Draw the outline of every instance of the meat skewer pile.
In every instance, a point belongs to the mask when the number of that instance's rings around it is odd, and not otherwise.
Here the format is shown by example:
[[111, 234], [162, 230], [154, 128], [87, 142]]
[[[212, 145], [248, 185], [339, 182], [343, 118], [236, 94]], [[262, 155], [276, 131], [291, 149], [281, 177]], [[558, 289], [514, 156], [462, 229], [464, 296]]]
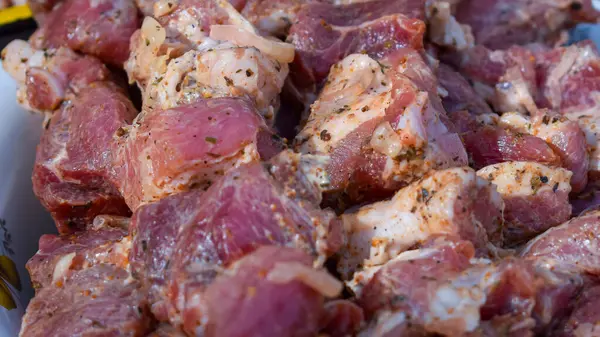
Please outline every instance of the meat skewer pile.
[[[59, 235], [43, 235], [38, 252], [27, 264], [36, 293], [23, 320], [20, 336], [595, 336], [600, 330], [594, 297], [600, 286], [600, 212], [598, 208], [597, 94], [600, 90], [600, 55], [588, 42], [560, 47], [564, 31], [578, 22], [598, 19], [592, 1], [403, 0], [393, 1], [202, 0], [114, 1], [67, 0], [31, 3], [41, 28], [27, 41], [13, 41], [2, 53], [4, 67], [18, 83], [18, 103], [47, 117], [33, 173], [34, 192], [55, 220]], [[142, 104], [133, 104], [126, 79], [141, 93]], [[294, 130], [298, 134], [288, 140], [279, 135], [277, 130]], [[293, 114], [302, 116], [298, 125], [291, 124]]]

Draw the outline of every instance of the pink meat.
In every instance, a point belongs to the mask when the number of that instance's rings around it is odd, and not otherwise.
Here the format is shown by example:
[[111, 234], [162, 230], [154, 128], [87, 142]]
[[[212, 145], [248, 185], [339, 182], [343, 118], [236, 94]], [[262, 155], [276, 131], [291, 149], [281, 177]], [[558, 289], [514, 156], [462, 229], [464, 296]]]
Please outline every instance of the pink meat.
[[568, 319], [562, 323], [552, 334], [552, 336], [561, 337], [596, 336], [600, 331], [600, 311], [597, 304], [597, 300], [600, 295], [600, 286], [596, 285], [583, 290], [575, 304], [575, 308]]
[[600, 226], [600, 211], [593, 211], [572, 219], [564, 224], [549, 230], [532, 240], [522, 252], [521, 255], [527, 258], [546, 259], [551, 259], [562, 265], [573, 268], [582, 272], [594, 275], [600, 275], [600, 252], [598, 249], [598, 234]]
[[129, 39], [140, 23], [136, 6], [132, 0], [120, 0], [114, 1], [102, 0], [98, 1], [88, 0], [67, 0], [57, 5], [50, 13], [46, 15], [40, 28], [31, 38], [32, 45], [38, 49], [53, 48], [63, 46], [88, 54], [96, 56], [106, 63], [121, 66], [129, 56]]
[[461, 74], [444, 64], [440, 64], [437, 73], [439, 83], [448, 93], [442, 100], [445, 110], [450, 114], [459, 111], [466, 110], [470, 113], [475, 114], [493, 113], [488, 105], [473, 89], [466, 79]]
[[312, 84], [321, 82], [327, 75], [331, 66], [348, 55], [354, 53], [366, 53], [372, 56], [380, 58], [397, 49], [407, 47], [418, 49], [423, 49], [423, 35], [425, 31], [424, 16], [424, 2], [420, 0], [413, 0], [391, 1], [377, 0], [368, 2], [362, 2], [346, 5], [337, 5], [314, 2], [302, 8], [290, 30], [290, 34], [288, 38], [296, 47], [296, 59], [291, 68], [298, 78], [294, 78], [295, 83], [301, 87], [307, 87]]
[[201, 318], [205, 325], [201, 328], [204, 336], [229, 336], [233, 337], [252, 336], [314, 336], [318, 330], [321, 317], [323, 316], [323, 299], [321, 295], [298, 280], [282, 283], [278, 283], [264, 278], [277, 264], [288, 263], [295, 263], [311, 267], [312, 259], [301, 250], [271, 246], [260, 248], [237, 262], [230, 270], [230, 272], [218, 277], [203, 293], [203, 306], [188, 314], [184, 323], [187, 331], [194, 332]]
[[62, 283], [46, 287], [39, 291], [30, 303], [23, 319], [21, 335], [30, 336], [139, 336], [148, 331], [151, 323], [150, 318], [145, 311], [145, 302], [143, 294], [139, 289], [139, 282], [127, 279], [131, 276], [126, 270], [113, 266], [102, 264], [75, 273]]
[[57, 265], [61, 259], [70, 254], [75, 253], [67, 267], [67, 274], [59, 277], [61, 281], [70, 273], [87, 267], [101, 263], [113, 263], [119, 265], [123, 265], [122, 261], [127, 259], [125, 253], [115, 250], [115, 244], [121, 241], [127, 234], [126, 230], [119, 228], [105, 228], [97, 230], [90, 230], [67, 236], [59, 236], [46, 234], [41, 237], [39, 241], [39, 250], [27, 263], [27, 268], [29, 272], [34, 288], [38, 290], [51, 285], [53, 281], [54, 271]]
[[63, 47], [54, 50], [46, 51], [47, 61], [42, 67], [32, 67], [27, 69], [25, 81], [25, 89], [28, 106], [41, 111], [53, 111], [57, 109], [69, 93], [78, 93], [94, 82], [99, 81], [105, 81], [110, 79], [110, 74], [108, 69], [97, 59], [93, 57], [79, 55], [68, 49]]
[[533, 161], [551, 165], [561, 165], [561, 159], [544, 140], [531, 135], [513, 132], [494, 126], [484, 126], [473, 132], [469, 132], [463, 135], [463, 140], [473, 165], [476, 168], [480, 168], [497, 163], [509, 161]]
[[268, 159], [280, 149], [280, 145], [272, 140], [273, 135], [250, 101], [238, 98], [219, 98], [215, 99], [202, 99], [187, 105], [183, 105], [163, 111], [153, 111], [143, 112], [128, 131], [123, 132], [118, 150], [121, 154], [115, 158], [115, 166], [119, 168], [121, 178], [117, 183], [128, 205], [134, 210], [141, 204], [159, 199], [170, 194], [188, 190], [194, 187], [207, 187], [230, 169], [245, 163], [261, 159]]
[[561, 0], [545, 1], [511, 0], [507, 1], [497, 0], [464, 0], [459, 2], [456, 11], [458, 21], [471, 26], [477, 43], [496, 49], [505, 49], [516, 44], [522, 45], [535, 42], [550, 42], [557, 39], [561, 31], [571, 25], [575, 19], [585, 19], [586, 15], [579, 14], [586, 10], [592, 20], [596, 15], [590, 0], [584, 1], [585, 9], [581, 1]]
[[35, 194], [51, 213], [61, 233], [69, 233], [90, 223], [97, 214], [129, 215], [129, 210], [116, 188], [110, 181], [116, 176], [112, 164], [114, 153], [111, 149], [115, 132], [135, 117], [136, 111], [130, 101], [118, 87], [106, 82], [96, 82], [81, 91], [77, 98], [66, 103], [54, 115], [43, 135], [38, 149], [32, 179]]
[[[134, 243], [131, 257], [134, 272], [147, 282], [154, 313], [161, 319], [172, 318], [181, 315], [187, 324], [195, 324], [195, 312], [198, 308], [193, 300], [195, 295], [203, 291], [205, 284], [210, 283], [214, 276], [211, 267], [226, 266], [261, 246], [274, 244], [302, 248], [314, 256], [328, 256], [337, 250], [341, 243], [340, 224], [333, 214], [302, 198], [302, 184], [292, 176], [287, 176], [279, 182], [273, 179], [261, 164], [255, 163], [232, 170], [205, 192], [198, 190], [166, 197], [155, 203], [140, 207], [133, 217], [132, 224]], [[190, 269], [185, 266], [199, 263], [209, 268]], [[179, 302], [187, 304], [185, 308], [178, 308], [178, 313], [172, 310]]]

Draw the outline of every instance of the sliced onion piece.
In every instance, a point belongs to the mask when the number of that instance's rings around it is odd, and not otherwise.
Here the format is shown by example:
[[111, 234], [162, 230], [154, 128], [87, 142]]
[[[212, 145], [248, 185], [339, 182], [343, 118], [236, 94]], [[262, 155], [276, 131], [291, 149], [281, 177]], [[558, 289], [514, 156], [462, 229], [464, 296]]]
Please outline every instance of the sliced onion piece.
[[162, 45], [166, 38], [166, 31], [161, 25], [158, 21], [151, 17], [145, 17], [141, 28], [141, 32], [147, 46], [154, 49], [158, 49]]
[[257, 35], [245, 29], [232, 25], [213, 25], [210, 29], [210, 38], [215, 40], [230, 41], [238, 46], [249, 47], [254, 47], [261, 51], [264, 54], [282, 63], [289, 63], [293, 61], [295, 53], [294, 45], [288, 43], [273, 41]]

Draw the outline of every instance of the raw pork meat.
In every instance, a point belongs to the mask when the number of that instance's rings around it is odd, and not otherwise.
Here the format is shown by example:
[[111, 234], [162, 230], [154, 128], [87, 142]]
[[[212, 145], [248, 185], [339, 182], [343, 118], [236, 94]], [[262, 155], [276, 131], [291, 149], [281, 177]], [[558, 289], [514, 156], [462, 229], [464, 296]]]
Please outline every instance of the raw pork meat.
[[571, 206], [569, 202], [569, 194], [571, 190], [570, 181], [572, 173], [562, 168], [552, 168], [541, 164], [530, 162], [505, 162], [486, 167], [478, 171], [477, 175], [493, 184], [501, 195], [505, 205], [503, 214], [504, 220], [504, 246], [512, 246], [522, 243], [552, 227], [559, 225], [568, 220], [571, 214]]
[[116, 155], [113, 165], [118, 171], [118, 186], [130, 208], [134, 211], [141, 204], [157, 200], [171, 194], [187, 190], [194, 187], [205, 188], [229, 170], [238, 166], [263, 159], [268, 160], [280, 149], [274, 136], [249, 100], [240, 98], [215, 98], [211, 99], [200, 99], [192, 103], [165, 110], [148, 110], [141, 113], [131, 127], [120, 129], [120, 137], [115, 149]]
[[76, 51], [95, 56], [107, 63], [120, 66], [127, 60], [129, 53], [129, 39], [139, 25], [138, 12], [133, 0], [65, 0], [56, 5], [51, 12], [45, 15], [40, 27], [30, 39], [33, 47], [40, 50], [64, 46]]
[[51, 213], [61, 233], [67, 233], [82, 229], [99, 214], [126, 215], [131, 214], [114, 182], [117, 173], [113, 164], [115, 153], [112, 148], [114, 141], [113, 137], [118, 130], [133, 120], [137, 112], [122, 90], [111, 82], [94, 82], [77, 94], [76, 98], [64, 103], [53, 116], [42, 136], [37, 152], [32, 178], [35, 193], [42, 203]]
[[332, 158], [327, 170], [331, 178], [330, 190], [343, 193], [353, 202], [389, 195], [399, 188], [417, 179], [430, 170], [467, 165], [466, 153], [458, 135], [452, 132], [445, 123], [447, 119], [441, 103], [437, 96], [437, 84], [431, 70], [416, 51], [409, 49], [401, 49], [387, 58], [378, 61], [366, 55], [354, 54], [333, 66], [327, 82], [317, 101], [312, 106], [311, 113], [306, 125], [296, 138], [297, 147], [300, 152], [327, 156]]

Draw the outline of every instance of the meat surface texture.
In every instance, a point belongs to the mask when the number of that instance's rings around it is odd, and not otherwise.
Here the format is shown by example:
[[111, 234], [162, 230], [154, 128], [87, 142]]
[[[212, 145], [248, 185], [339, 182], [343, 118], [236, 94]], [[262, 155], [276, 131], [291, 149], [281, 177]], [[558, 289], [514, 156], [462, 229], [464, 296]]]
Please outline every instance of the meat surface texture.
[[172, 322], [182, 324], [188, 329], [195, 329], [202, 311], [196, 298], [200, 298], [220, 268], [227, 267], [238, 259], [262, 246], [277, 245], [301, 249], [320, 264], [341, 245], [341, 225], [332, 213], [318, 208], [318, 204], [305, 197], [313, 194], [309, 191], [318, 187], [288, 174], [280, 175], [284, 168], [274, 160], [271, 167], [272, 176], [262, 164], [254, 163], [232, 170], [206, 191], [197, 190], [168, 197], [157, 202], [140, 207], [133, 217], [132, 228], [135, 234], [132, 255], [133, 270], [146, 283], [155, 314], [160, 319], [168, 319]]
[[216, 99], [202, 99], [190, 104], [178, 106], [167, 110], [147, 111], [141, 113], [131, 127], [122, 129], [121, 136], [116, 146], [117, 155], [114, 164], [122, 178], [118, 186], [129, 206], [134, 210], [141, 204], [158, 200], [168, 195], [187, 190], [192, 187], [207, 188], [228, 170], [262, 159], [270, 159], [279, 149], [272, 133], [249, 100], [234, 98], [220, 98]]
[[87, 54], [95, 56], [107, 63], [119, 66], [127, 59], [129, 52], [128, 46], [130, 37], [137, 28], [139, 22], [137, 8], [132, 0], [120, 0], [116, 1], [104, 0], [99, 1], [71, 0], [65, 0], [56, 5], [50, 13], [46, 15], [40, 27], [30, 39], [33, 46], [38, 49], [54, 48], [62, 46]]
[[420, 337], [600, 337], [600, 136], [600, 53], [591, 41], [568, 43], [568, 29], [579, 23], [600, 20], [596, 0], [201, 0], [29, 0], [39, 27], [29, 41], [14, 40], [2, 52], [2, 66], [17, 83], [17, 102], [25, 108], [46, 116], [31, 179], [35, 194], [54, 219], [59, 233], [41, 236], [38, 251], [26, 264], [36, 293], [23, 318], [20, 336], [245, 337]]
[[354, 54], [333, 66], [327, 82], [318, 99], [313, 105], [306, 125], [296, 138], [297, 148], [302, 153], [325, 155], [332, 159], [327, 169], [331, 179], [330, 190], [347, 195], [353, 203], [374, 196], [389, 195], [394, 191], [417, 179], [430, 170], [466, 165], [466, 153], [458, 135], [452, 132], [444, 122], [446, 115], [441, 103], [436, 94], [436, 79], [428, 66], [418, 53], [411, 49], [402, 49], [385, 59], [378, 61], [366, 55]]
[[61, 233], [67, 233], [83, 228], [93, 220], [96, 215], [104, 214], [119, 215], [129, 215], [130, 211], [113, 181], [116, 177], [116, 170], [112, 163], [115, 154], [112, 150], [113, 137], [117, 130], [133, 119], [137, 112], [123, 91], [110, 82], [94, 82], [77, 94], [76, 98], [64, 103], [53, 116], [42, 136], [37, 152], [32, 179], [35, 193], [43, 204], [51, 213]]

